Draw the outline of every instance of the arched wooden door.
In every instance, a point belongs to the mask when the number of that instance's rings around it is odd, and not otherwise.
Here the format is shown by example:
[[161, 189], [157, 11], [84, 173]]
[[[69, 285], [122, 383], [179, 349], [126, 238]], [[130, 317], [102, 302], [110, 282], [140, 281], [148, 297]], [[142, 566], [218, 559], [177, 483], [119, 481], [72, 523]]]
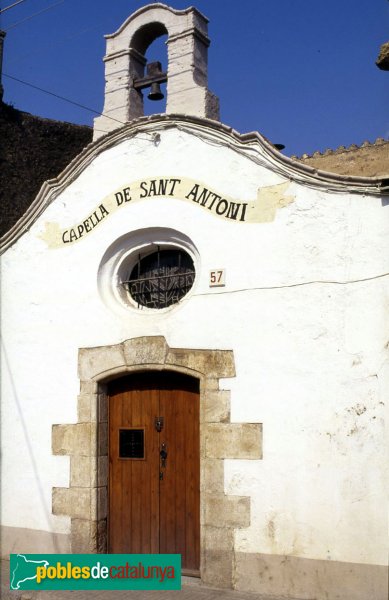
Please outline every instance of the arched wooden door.
[[172, 372], [161, 372], [150, 371], [122, 377], [109, 384], [109, 552], [114, 553], [178, 553], [182, 555], [182, 568], [186, 573], [195, 575], [199, 573], [200, 552], [200, 503], [199, 412], [199, 383], [197, 379]]

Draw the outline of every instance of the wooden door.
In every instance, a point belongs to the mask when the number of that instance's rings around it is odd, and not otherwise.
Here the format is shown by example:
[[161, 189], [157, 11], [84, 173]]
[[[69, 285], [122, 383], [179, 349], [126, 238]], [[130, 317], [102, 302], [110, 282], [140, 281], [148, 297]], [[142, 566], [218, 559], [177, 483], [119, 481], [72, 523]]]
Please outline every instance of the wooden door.
[[[200, 555], [200, 519], [199, 498], [200, 476], [199, 445], [199, 387], [197, 379], [170, 372], [146, 372], [120, 378], [109, 385], [109, 551], [113, 553], [178, 553], [182, 555], [182, 569], [187, 573], [198, 574]], [[160, 416], [164, 422], [160, 432], [155, 422]], [[166, 460], [162, 460], [161, 451], [167, 453]]]

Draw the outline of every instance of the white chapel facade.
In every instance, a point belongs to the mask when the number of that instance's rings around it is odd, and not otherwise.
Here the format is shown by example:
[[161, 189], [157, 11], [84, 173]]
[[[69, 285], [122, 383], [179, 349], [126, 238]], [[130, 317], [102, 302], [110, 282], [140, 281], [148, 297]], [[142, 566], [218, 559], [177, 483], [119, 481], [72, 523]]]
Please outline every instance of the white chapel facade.
[[[94, 141], [55, 179], [46, 182], [26, 213], [2, 239], [3, 315], [2, 434], [3, 469], [2, 522], [3, 552], [181, 552], [184, 572], [211, 586], [295, 598], [358, 600], [385, 600], [387, 592], [387, 536], [384, 415], [388, 381], [388, 268], [389, 244], [388, 193], [381, 179], [327, 173], [285, 157], [259, 133], [240, 134], [219, 121], [219, 103], [207, 83], [208, 20], [194, 8], [179, 11], [158, 3], [139, 9], [107, 40], [105, 110], [95, 121]], [[143, 116], [143, 90], [159, 93], [159, 84], [167, 82], [166, 113]], [[157, 63], [147, 64], [145, 54], [151, 42], [167, 33], [168, 67], [165, 74]]]

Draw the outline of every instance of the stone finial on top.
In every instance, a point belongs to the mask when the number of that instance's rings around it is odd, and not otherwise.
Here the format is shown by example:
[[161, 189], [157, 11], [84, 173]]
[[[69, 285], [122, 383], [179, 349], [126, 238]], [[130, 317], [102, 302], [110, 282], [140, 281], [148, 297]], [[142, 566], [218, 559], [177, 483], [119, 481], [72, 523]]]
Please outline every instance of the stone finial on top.
[[105, 36], [107, 40], [107, 52], [104, 58], [105, 66], [105, 98], [103, 114], [94, 121], [94, 140], [132, 120], [144, 116], [142, 91], [137, 84], [140, 80], [145, 80], [146, 50], [154, 40], [163, 35], [168, 34], [167, 44], [168, 54], [166, 113], [181, 113], [219, 120], [219, 100], [207, 89], [207, 54], [210, 41], [207, 34], [208, 19], [193, 7], [183, 10], [175, 10], [161, 3], [154, 3], [141, 8], [131, 15], [115, 33]]

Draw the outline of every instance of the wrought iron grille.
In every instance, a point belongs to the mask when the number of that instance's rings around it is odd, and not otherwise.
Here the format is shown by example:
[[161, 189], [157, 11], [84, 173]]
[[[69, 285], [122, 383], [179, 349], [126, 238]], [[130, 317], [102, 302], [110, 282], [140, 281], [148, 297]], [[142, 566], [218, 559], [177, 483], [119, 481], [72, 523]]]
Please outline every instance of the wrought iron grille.
[[150, 308], [161, 309], [172, 305], [180, 301], [189, 291], [193, 285], [195, 276], [194, 266], [191, 258], [185, 251], [170, 249], [161, 251], [158, 247], [158, 251], [143, 257], [139, 256], [138, 261], [132, 270], [128, 280], [122, 283], [137, 304]]

